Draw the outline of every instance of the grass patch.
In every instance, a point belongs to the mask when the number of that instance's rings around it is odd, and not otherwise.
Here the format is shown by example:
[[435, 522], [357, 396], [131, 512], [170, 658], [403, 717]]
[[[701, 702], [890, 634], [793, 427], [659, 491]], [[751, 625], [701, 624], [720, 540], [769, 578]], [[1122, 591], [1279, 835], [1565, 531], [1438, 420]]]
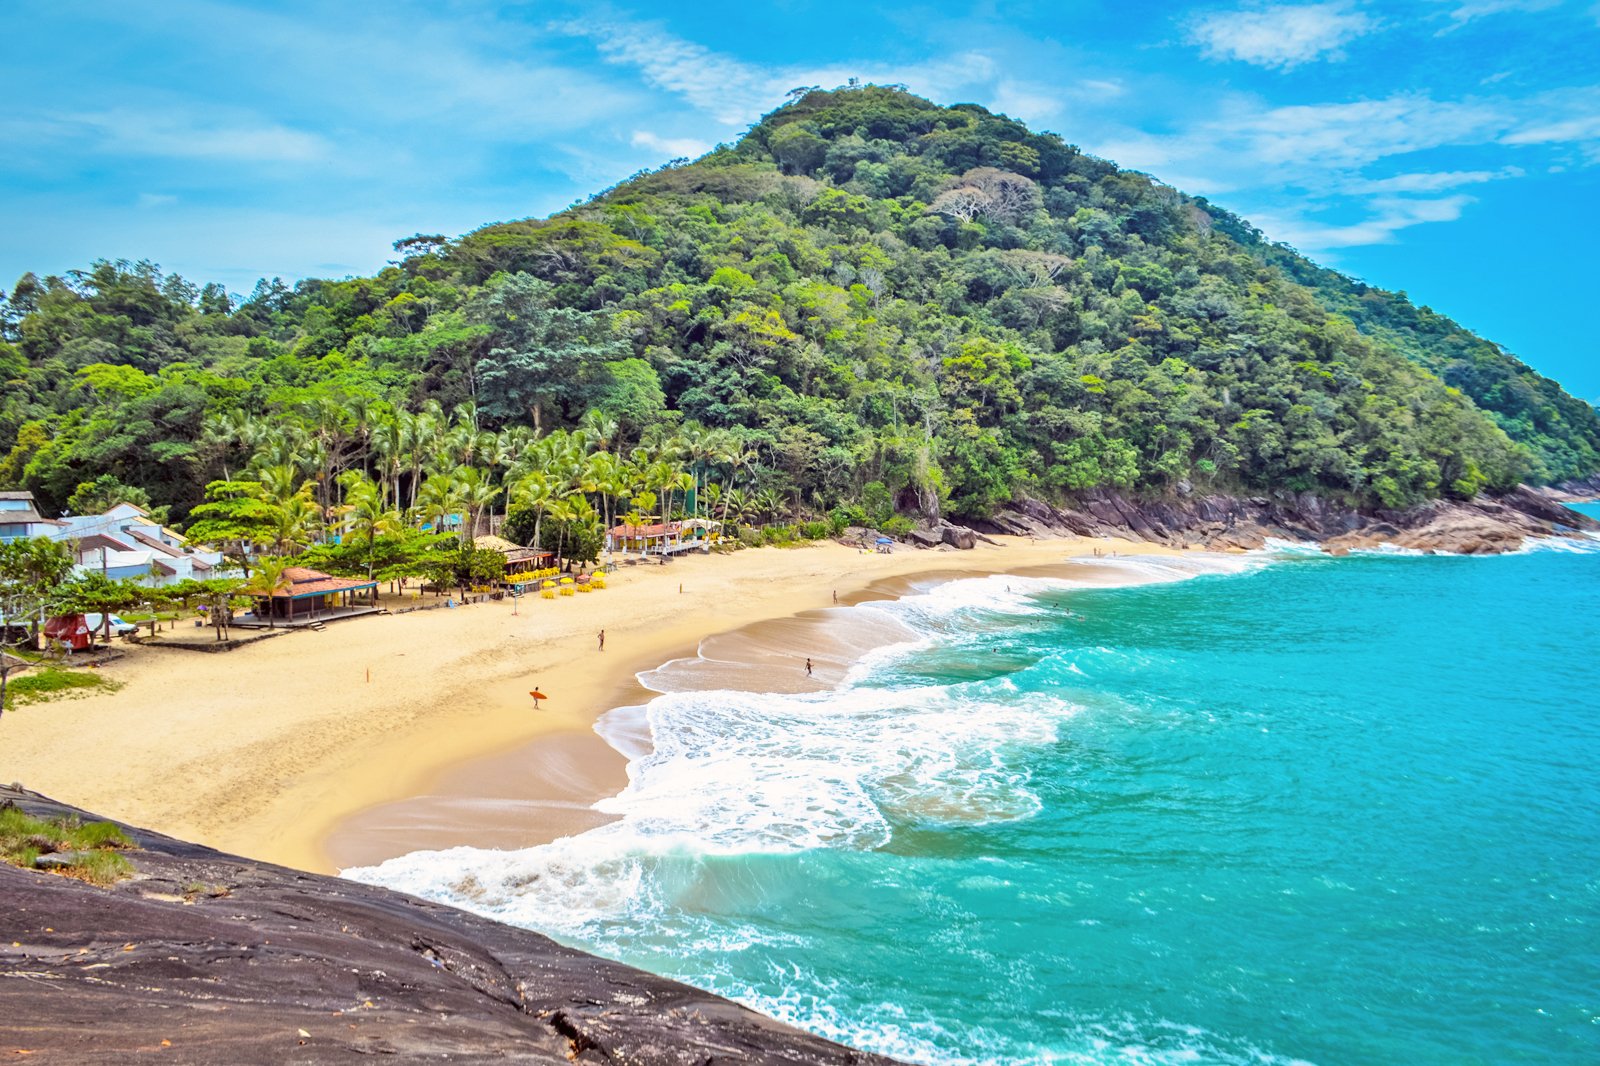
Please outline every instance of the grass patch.
[[51, 667], [45, 667], [14, 675], [7, 684], [5, 709], [10, 709], [27, 704], [64, 696], [72, 697], [85, 695], [93, 691], [116, 691], [122, 684], [106, 678], [94, 671], [77, 671]]
[[58, 854], [76, 856], [71, 865], [60, 868], [55, 872], [100, 885], [109, 885], [132, 874], [133, 866], [120, 851], [137, 847], [120, 827], [108, 822], [83, 823], [75, 818], [47, 820], [31, 816], [13, 804], [0, 805], [0, 860], [29, 869], [41, 855]]

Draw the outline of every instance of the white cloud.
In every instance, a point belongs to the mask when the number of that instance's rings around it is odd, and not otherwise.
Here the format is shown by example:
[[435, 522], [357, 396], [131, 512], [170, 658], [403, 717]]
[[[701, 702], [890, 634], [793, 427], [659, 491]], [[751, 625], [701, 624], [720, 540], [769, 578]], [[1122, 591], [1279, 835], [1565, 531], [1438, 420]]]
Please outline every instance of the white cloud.
[[591, 39], [607, 62], [635, 67], [650, 85], [685, 97], [691, 105], [730, 126], [749, 122], [774, 106], [791, 85], [778, 89], [781, 79], [775, 74], [726, 56], [722, 56], [701, 45], [674, 36], [658, 24], [598, 23], [585, 22], [554, 26], [557, 31]]
[[91, 149], [116, 154], [162, 157], [174, 159], [301, 163], [322, 159], [330, 153], [331, 144], [321, 136], [278, 123], [264, 121], [247, 113], [220, 109], [211, 111], [123, 107], [103, 111], [65, 112], [13, 120], [4, 126], [31, 138], [85, 141]]
[[1098, 79], [1085, 79], [1077, 83], [1079, 89], [1087, 93], [1107, 97], [1115, 97], [1124, 95], [1127, 91], [1125, 86], [1119, 81]]
[[177, 203], [178, 197], [174, 195], [144, 192], [139, 194], [136, 201], [137, 206], [142, 209], [153, 209], [168, 206]]
[[1513, 118], [1496, 104], [1465, 101], [1438, 101], [1421, 94], [1403, 94], [1384, 99], [1343, 103], [1265, 107], [1252, 100], [1232, 100], [1221, 115], [1172, 135], [1135, 134], [1096, 146], [1096, 150], [1124, 164], [1154, 171], [1175, 167], [1201, 173], [1255, 175], [1255, 182], [1295, 180], [1324, 185], [1316, 176], [1347, 172], [1387, 158], [1454, 144], [1479, 144], [1491, 141], [1512, 125]]
[[[742, 127], [781, 105], [788, 91], [803, 86], [835, 87], [856, 79], [864, 83], [907, 85], [919, 94], [949, 102], [981, 98], [988, 106], [1023, 120], [1038, 122], [1055, 117], [1061, 108], [1054, 88], [1010, 77], [1003, 65], [982, 51], [969, 50], [910, 64], [887, 64], [871, 61], [814, 66], [763, 66], [738, 60], [672, 34], [662, 24], [590, 20], [550, 25], [553, 32], [591, 40], [606, 62], [636, 69], [648, 85], [681, 96], [690, 106], [729, 128]], [[1113, 83], [1101, 82], [1098, 91], [1121, 90]]]
[[1452, 25], [1440, 32], [1448, 32], [1481, 18], [1508, 13], [1531, 13], [1550, 9], [1560, 5], [1564, 0], [1453, 0], [1451, 10], [1447, 13]]
[[1306, 5], [1269, 5], [1214, 12], [1199, 17], [1189, 26], [1190, 41], [1200, 45], [1208, 58], [1236, 60], [1267, 68], [1287, 69], [1314, 60], [1343, 58], [1342, 46], [1377, 29], [1378, 23], [1346, 0], [1331, 2]]
[[1501, 142], [1511, 145], [1528, 145], [1567, 142], [1579, 142], [1600, 139], [1600, 114], [1588, 114], [1544, 122], [1532, 122], [1505, 135]]
[[1271, 239], [1285, 242], [1304, 252], [1313, 253], [1348, 247], [1394, 243], [1399, 231], [1419, 224], [1454, 221], [1459, 218], [1466, 207], [1474, 202], [1471, 196], [1458, 195], [1434, 200], [1387, 198], [1377, 200], [1371, 205], [1375, 213], [1358, 222], [1342, 225], [1327, 224], [1305, 219], [1259, 215], [1253, 220]]
[[702, 141], [690, 138], [677, 138], [663, 137], [649, 131], [635, 130], [630, 139], [630, 144], [634, 147], [643, 148], [670, 158], [697, 157], [707, 152], [712, 146]]
[[[1130, 131], [1085, 146], [1121, 164], [1147, 170], [1189, 192], [1213, 196], [1226, 191], [1233, 205], [1273, 235], [1309, 251], [1393, 241], [1400, 230], [1425, 223], [1454, 221], [1472, 201], [1470, 197], [1439, 195], [1470, 186], [1518, 178], [1553, 163], [1600, 164], [1600, 88], [1580, 88], [1520, 97], [1504, 96], [1443, 100], [1421, 93], [1397, 94], [1383, 99], [1273, 107], [1251, 98], [1237, 97], [1224, 103], [1219, 113], [1165, 135]], [[1413, 158], [1471, 160], [1473, 165], [1433, 169], [1403, 166]], [[1359, 220], [1335, 225], [1316, 220], [1329, 209], [1360, 212]]]
[[1495, 171], [1454, 171], [1403, 173], [1380, 179], [1357, 181], [1346, 187], [1347, 191], [1361, 193], [1389, 193], [1402, 194], [1435, 193], [1463, 186], [1522, 176], [1525, 172], [1520, 167], [1508, 166]]

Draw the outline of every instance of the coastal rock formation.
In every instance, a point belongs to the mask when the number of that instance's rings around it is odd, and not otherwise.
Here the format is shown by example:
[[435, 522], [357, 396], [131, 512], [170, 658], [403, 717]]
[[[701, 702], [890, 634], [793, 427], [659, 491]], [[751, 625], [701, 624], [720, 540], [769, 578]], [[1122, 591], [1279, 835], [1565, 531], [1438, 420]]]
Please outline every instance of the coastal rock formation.
[[1561, 503], [1582, 502], [1591, 502], [1600, 500], [1600, 474], [1585, 478], [1566, 480], [1554, 486], [1538, 490], [1551, 499]]
[[[148, 1053], [170, 1063], [333, 1063], [373, 1054], [420, 1061], [638, 1064], [642, 1066], [708, 1066], [713, 1063], [765, 1063], [810, 1066], [891, 1063], [785, 1026], [716, 996], [559, 945], [543, 936], [388, 890], [260, 863], [129, 827], [141, 850], [130, 853], [137, 875], [110, 888], [0, 863], [0, 1039], [6, 1052], [31, 1051], [42, 1062], [122, 1062]], [[0, 795], [39, 817], [85, 814], [14, 786]]]
[[1087, 492], [1074, 505], [1059, 509], [1035, 500], [1018, 501], [975, 527], [988, 531], [1018, 535], [1051, 536], [1067, 532], [1083, 536], [1119, 536], [1165, 544], [1223, 550], [1260, 548], [1270, 539], [1320, 543], [1330, 549], [1370, 548], [1386, 544], [1418, 550], [1478, 554], [1517, 550], [1527, 538], [1574, 535], [1579, 532], [1600, 530], [1600, 523], [1565, 507], [1545, 493], [1523, 486], [1497, 497], [1481, 496], [1469, 501], [1434, 501], [1406, 511], [1358, 511], [1307, 493], [1250, 497], [1181, 495], [1173, 499], [1137, 500], [1116, 492]]

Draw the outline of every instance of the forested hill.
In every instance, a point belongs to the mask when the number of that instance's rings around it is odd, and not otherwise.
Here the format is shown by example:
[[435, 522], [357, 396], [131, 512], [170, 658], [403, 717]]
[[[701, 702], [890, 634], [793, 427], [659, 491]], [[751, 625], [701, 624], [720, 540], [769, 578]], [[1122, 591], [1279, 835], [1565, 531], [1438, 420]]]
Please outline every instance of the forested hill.
[[[1444, 317], [1306, 262], [1224, 211], [973, 105], [939, 106], [895, 88], [865, 87], [798, 94], [730, 147], [635, 178], [551, 218], [492, 225], [455, 240], [421, 236], [397, 243], [401, 259], [372, 278], [261, 284], [247, 300], [164, 276], [148, 264], [102, 263], [65, 279], [24, 277], [9, 298], [0, 353], [0, 488], [21, 482], [54, 509], [139, 488], [181, 520], [209, 480], [235, 476], [242, 464], [293, 465], [322, 482], [355, 467], [413, 484], [428, 471], [475, 463], [508, 486], [527, 468], [529, 439], [590, 420], [590, 444], [624, 456], [642, 442], [649, 460], [692, 455], [697, 475], [808, 513], [844, 507], [880, 521], [893, 509], [979, 517], [1019, 495], [1054, 500], [1100, 486], [1146, 493], [1308, 491], [1362, 506], [1394, 506], [1600, 472], [1600, 420], [1594, 409]], [[475, 442], [445, 436], [455, 409]], [[695, 451], [709, 437], [728, 447]]]

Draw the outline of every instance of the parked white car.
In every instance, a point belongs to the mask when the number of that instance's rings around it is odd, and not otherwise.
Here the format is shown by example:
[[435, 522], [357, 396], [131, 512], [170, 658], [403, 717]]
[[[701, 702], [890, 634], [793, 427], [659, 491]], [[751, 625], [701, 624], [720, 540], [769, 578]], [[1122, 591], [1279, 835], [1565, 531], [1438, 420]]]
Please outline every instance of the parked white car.
[[[137, 632], [138, 626], [112, 614], [109, 619], [110, 623], [110, 634], [124, 636]], [[89, 613], [84, 616], [89, 632], [98, 636], [104, 632], [105, 617], [98, 613]]]

